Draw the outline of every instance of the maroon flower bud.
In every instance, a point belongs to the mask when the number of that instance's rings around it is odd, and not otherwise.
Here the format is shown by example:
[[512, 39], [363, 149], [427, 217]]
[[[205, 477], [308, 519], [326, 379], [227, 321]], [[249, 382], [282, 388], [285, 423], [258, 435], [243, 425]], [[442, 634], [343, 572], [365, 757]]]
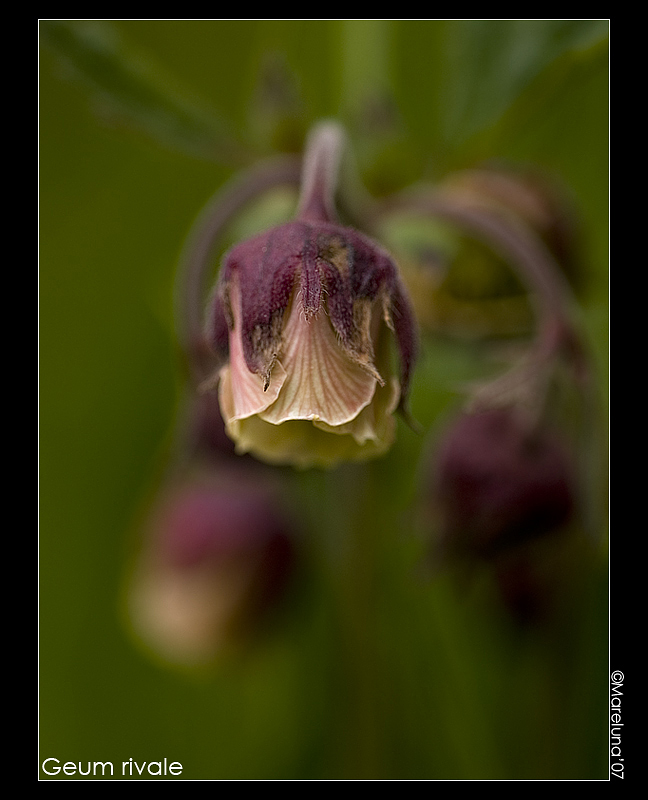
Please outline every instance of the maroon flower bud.
[[574, 485], [571, 467], [565, 450], [558, 438], [544, 428], [531, 429], [515, 407], [487, 410], [462, 416], [454, 425], [443, 441], [438, 454], [436, 500], [441, 512], [442, 545], [449, 554], [469, 557], [490, 558], [513, 546], [557, 530], [568, 521], [574, 506]]
[[[314, 168], [307, 168], [301, 210], [297, 219], [237, 245], [225, 256], [211, 310], [208, 339], [227, 364], [218, 372], [219, 400], [228, 435], [236, 442], [238, 453], [249, 452], [271, 463], [290, 463], [303, 467], [332, 465], [342, 460], [368, 458], [385, 452], [393, 441], [395, 426], [393, 411], [405, 408], [416, 345], [415, 322], [394, 262], [377, 244], [359, 232], [333, 221], [325, 168], [327, 153], [336, 139], [336, 129], [325, 126], [315, 138]], [[393, 373], [390, 351], [390, 332], [394, 334], [400, 360], [400, 375]]]
[[182, 663], [202, 662], [210, 659], [224, 647], [235, 642], [246, 629], [260, 621], [267, 610], [277, 602], [286, 586], [293, 562], [293, 548], [289, 525], [270, 493], [253, 485], [237, 484], [216, 484], [211, 480], [176, 486], [165, 495], [151, 517], [149, 543], [131, 590], [130, 604], [133, 623], [142, 637], [166, 658]]

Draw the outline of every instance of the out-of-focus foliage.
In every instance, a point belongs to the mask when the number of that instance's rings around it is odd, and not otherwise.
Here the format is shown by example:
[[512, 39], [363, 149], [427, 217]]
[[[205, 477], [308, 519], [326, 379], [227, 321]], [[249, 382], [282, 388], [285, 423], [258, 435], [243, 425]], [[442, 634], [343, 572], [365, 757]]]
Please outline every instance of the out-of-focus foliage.
[[[312, 122], [335, 115], [348, 129], [362, 181], [377, 196], [489, 163], [530, 167], [563, 186], [577, 215], [577, 266], [571, 276], [600, 399], [594, 429], [604, 429], [607, 371], [608, 71], [607, 22], [602, 20], [120, 20], [41, 22], [40, 89], [40, 757], [69, 761], [179, 760], [191, 779], [513, 779], [601, 779], [607, 777], [607, 589], [604, 442], [590, 442], [588, 485], [597, 501], [585, 530], [554, 550], [538, 546], [539, 582], [552, 596], [544, 623], [520, 631], [509, 619], [486, 576], [458, 581], [446, 569], [428, 568], [431, 534], [422, 506], [432, 449], [442, 425], [458, 409], [462, 385], [494, 373], [491, 342], [476, 332], [474, 307], [465, 326], [467, 303], [481, 302], [478, 319], [494, 336], [529, 332], [528, 309], [515, 281], [493, 260], [487, 272], [475, 242], [457, 240], [455, 231], [399, 227], [383, 231], [395, 249], [421, 241], [454, 258], [453, 272], [432, 287], [442, 301], [425, 328], [411, 405], [423, 434], [400, 425], [397, 444], [387, 456], [371, 464], [280, 476], [301, 531], [302, 565], [281, 611], [256, 642], [207, 669], [186, 671], [158, 661], [130, 634], [123, 596], [149, 502], [165, 468], [181, 392], [173, 316], [174, 276], [183, 241], [202, 205], [240, 167], [275, 152], [298, 151]], [[291, 211], [292, 198], [282, 192], [239, 223], [238, 233], [276, 222]], [[469, 293], [478, 279], [485, 288], [477, 299]]]

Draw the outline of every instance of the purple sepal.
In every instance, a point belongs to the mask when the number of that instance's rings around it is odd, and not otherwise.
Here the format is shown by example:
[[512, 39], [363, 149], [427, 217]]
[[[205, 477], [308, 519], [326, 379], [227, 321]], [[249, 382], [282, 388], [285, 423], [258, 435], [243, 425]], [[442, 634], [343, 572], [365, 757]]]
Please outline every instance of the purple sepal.
[[235, 246], [225, 255], [211, 314], [209, 340], [222, 352], [223, 333], [222, 320], [226, 320], [231, 331], [234, 323], [231, 301], [231, 282], [235, 275], [238, 281], [241, 301], [241, 336], [246, 364], [250, 371], [263, 376], [267, 384], [281, 347], [284, 315], [291, 301], [300, 302], [306, 318], [316, 315], [324, 307], [344, 349], [353, 360], [377, 375], [373, 361], [372, 342], [368, 326], [373, 302], [382, 295], [384, 321], [394, 330], [400, 359], [401, 383], [400, 409], [405, 409], [411, 370], [416, 355], [417, 341], [414, 316], [393, 261], [376, 243], [353, 229], [329, 222], [297, 220], [267, 231]]

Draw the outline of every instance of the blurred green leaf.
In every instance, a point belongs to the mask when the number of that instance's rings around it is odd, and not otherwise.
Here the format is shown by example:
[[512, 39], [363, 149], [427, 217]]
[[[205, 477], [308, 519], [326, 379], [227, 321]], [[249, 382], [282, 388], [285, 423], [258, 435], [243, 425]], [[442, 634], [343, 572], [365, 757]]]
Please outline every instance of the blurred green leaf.
[[607, 36], [608, 25], [606, 20], [456, 20], [450, 25], [447, 35], [446, 52], [447, 78], [441, 100], [444, 105], [443, 135], [446, 142], [452, 142], [454, 147], [459, 147], [477, 132], [493, 124], [513, 103], [540, 73], [558, 57], [569, 51], [583, 51]]
[[431, 172], [435, 176], [462, 165], [472, 153], [470, 145], [491, 127], [497, 123], [543, 72], [567, 53], [585, 53], [607, 38], [608, 22], [603, 20], [408, 20], [395, 23], [395, 48], [393, 66], [401, 86], [407, 85], [407, 91], [399, 93], [399, 102], [413, 136], [426, 147]]
[[77, 78], [86, 84], [105, 114], [134, 125], [160, 141], [194, 156], [233, 166], [248, 162], [252, 156], [237, 139], [231, 126], [215, 108], [198, 98], [186, 87], [179, 86], [175, 79], [141, 51], [137, 51], [127, 45], [115, 27], [104, 21], [49, 21], [40, 22], [41, 41], [53, 50]]

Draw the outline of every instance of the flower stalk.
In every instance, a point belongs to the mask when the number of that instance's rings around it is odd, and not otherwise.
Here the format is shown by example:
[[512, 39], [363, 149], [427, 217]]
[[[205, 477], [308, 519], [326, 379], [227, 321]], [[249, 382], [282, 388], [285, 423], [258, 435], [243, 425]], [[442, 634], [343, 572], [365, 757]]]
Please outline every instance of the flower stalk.
[[296, 217], [301, 221], [322, 222], [339, 222], [335, 206], [335, 197], [338, 186], [340, 166], [343, 152], [346, 146], [346, 139], [343, 129], [335, 123], [322, 123], [312, 131], [307, 142], [302, 170], [300, 195]]

